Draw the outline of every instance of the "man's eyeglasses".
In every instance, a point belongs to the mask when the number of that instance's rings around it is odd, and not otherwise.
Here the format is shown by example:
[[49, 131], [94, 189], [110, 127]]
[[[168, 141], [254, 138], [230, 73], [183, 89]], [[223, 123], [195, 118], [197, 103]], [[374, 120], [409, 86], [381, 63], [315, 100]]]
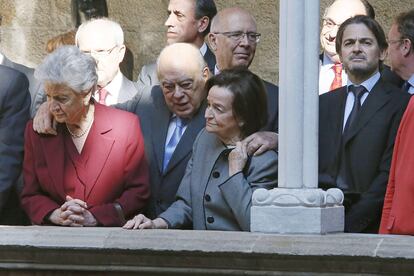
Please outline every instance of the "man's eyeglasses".
[[324, 27], [326, 27], [330, 29], [334, 28], [335, 26], [339, 28], [341, 24], [338, 24], [336, 23], [332, 20], [328, 18], [323, 18], [323, 19], [322, 23]]
[[214, 34], [221, 34], [229, 38], [235, 42], [239, 42], [240, 41], [246, 36], [249, 42], [254, 43], [258, 43], [260, 40], [261, 35], [260, 33], [252, 32], [232, 31], [234, 32], [214, 32]]
[[115, 46], [109, 49], [103, 50], [94, 50], [86, 51], [82, 51], [83, 53], [88, 54], [93, 56], [102, 57], [109, 56], [112, 52], [118, 45], [115, 45]]

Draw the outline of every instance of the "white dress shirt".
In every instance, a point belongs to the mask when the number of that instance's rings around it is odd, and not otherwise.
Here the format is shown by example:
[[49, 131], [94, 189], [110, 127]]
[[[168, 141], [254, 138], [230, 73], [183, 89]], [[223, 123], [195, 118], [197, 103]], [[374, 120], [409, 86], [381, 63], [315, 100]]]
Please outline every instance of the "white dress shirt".
[[[106, 98], [105, 103], [107, 106], [113, 105], [118, 103], [118, 100], [122, 84], [123, 79], [123, 75], [119, 70], [118, 72], [114, 78], [109, 84], [104, 87], [104, 89], [108, 91], [108, 94]], [[93, 96], [96, 101], [99, 102], [99, 95], [98, 91], [96, 91]]]
[[414, 75], [413, 73], [409, 79], [408, 78], [408, 83], [411, 85], [408, 91], [409, 94], [414, 94]]
[[[324, 53], [323, 55], [323, 59], [320, 67], [319, 78], [319, 95], [320, 95], [329, 91], [332, 83], [335, 77], [335, 73], [332, 67], [335, 63]], [[342, 86], [345, 86], [347, 83], [348, 77], [343, 67], [341, 77], [342, 75]]]
[[[380, 78], [380, 74], [381, 73], [377, 72], [376, 73], [366, 80], [359, 85], [355, 85], [350, 81], [347, 82], [347, 91], [349, 91], [349, 87], [350, 85], [354, 85], [356, 87], [361, 86], [361, 85], [365, 87], [366, 91], [362, 96], [361, 99], [361, 106], [363, 105], [366, 99], [374, 86], [378, 81]], [[354, 104], [355, 98], [354, 93], [347, 93], [346, 105], [345, 107], [343, 125], [343, 130], [344, 130], [347, 120], [352, 110]]]

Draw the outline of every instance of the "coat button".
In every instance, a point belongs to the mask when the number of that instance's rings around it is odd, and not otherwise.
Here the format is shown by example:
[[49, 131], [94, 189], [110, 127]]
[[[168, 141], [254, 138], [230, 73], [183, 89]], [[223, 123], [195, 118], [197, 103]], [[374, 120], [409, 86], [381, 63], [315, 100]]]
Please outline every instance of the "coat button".
[[212, 174], [213, 178], [219, 178], [220, 177], [220, 173], [218, 171], [214, 171]]
[[210, 217], [207, 217], [207, 222], [210, 223], [214, 223], [214, 218], [212, 216], [208, 216]]
[[211, 198], [209, 194], [206, 194], [205, 196], [205, 200], [208, 202], [212, 201], [211, 200]]
[[158, 205], [161, 205], [162, 201], [163, 200], [157, 199], [156, 202]]

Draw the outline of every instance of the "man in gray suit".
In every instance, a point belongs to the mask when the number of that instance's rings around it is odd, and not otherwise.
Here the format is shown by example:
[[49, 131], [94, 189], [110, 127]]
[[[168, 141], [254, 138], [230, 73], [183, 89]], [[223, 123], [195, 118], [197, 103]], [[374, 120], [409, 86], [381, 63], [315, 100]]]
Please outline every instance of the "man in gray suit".
[[[190, 43], [199, 48], [211, 72], [213, 72], [216, 61], [214, 55], [204, 41], [205, 37], [210, 32], [210, 25], [212, 18], [216, 15], [217, 11], [214, 0], [170, 0], [168, 7], [168, 17], [164, 24], [167, 28], [166, 36], [168, 45], [178, 42]], [[159, 84], [155, 62], [143, 66], [137, 81], [140, 91], [147, 87]]]
[[[204, 87], [205, 83], [209, 77], [209, 70], [197, 47], [187, 43], [174, 43], [163, 49], [157, 61], [157, 70], [161, 85], [146, 88], [150, 93], [144, 91], [143, 95], [150, 95], [150, 100], [143, 96], [140, 100], [135, 99], [124, 104], [117, 105], [116, 107], [135, 113], [140, 117], [141, 126], [144, 137], [147, 158], [149, 163], [150, 173], [151, 201], [145, 213], [149, 218], [154, 218], [167, 209], [175, 199], [175, 195], [185, 171], [187, 163], [191, 156], [193, 143], [200, 130], [205, 126], [204, 114], [206, 106], [205, 102], [206, 94]], [[183, 132], [172, 150], [170, 146], [179, 120], [183, 126]], [[187, 58], [183, 59], [184, 54]]]
[[95, 59], [97, 64], [98, 84], [98, 89], [94, 96], [97, 101], [106, 105], [110, 105], [126, 101], [134, 97], [137, 92], [137, 88], [135, 83], [127, 79], [121, 72], [119, 67], [124, 57], [126, 48], [124, 44], [124, 34], [120, 25], [114, 21], [104, 18], [87, 21], [80, 25], [76, 34], [76, 44], [82, 52], [89, 54]]

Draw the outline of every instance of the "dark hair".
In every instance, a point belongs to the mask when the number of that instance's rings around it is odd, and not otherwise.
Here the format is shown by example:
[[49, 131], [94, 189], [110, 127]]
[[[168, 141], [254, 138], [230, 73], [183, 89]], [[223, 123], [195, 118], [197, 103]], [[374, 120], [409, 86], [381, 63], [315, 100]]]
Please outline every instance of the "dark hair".
[[411, 42], [411, 51], [414, 52], [414, 9], [410, 10], [410, 11], [402, 13], [397, 16], [395, 20], [395, 24], [397, 25], [398, 31], [401, 35], [401, 39], [409, 39]]
[[360, 0], [360, 1], [364, 6], [366, 11], [366, 15], [371, 18], [374, 19], [375, 19], [375, 11], [372, 5], [366, 0]]
[[[343, 22], [339, 28], [336, 36], [336, 40], [335, 44], [337, 53], [340, 54], [342, 45], [343, 38], [343, 34], [345, 30], [349, 25], [356, 24], [364, 24], [374, 35], [381, 51], [385, 51], [388, 47], [388, 43], [387, 43], [384, 31], [379, 23], [374, 19], [364, 15], [358, 15], [348, 19], [344, 22]], [[382, 66], [382, 61], [380, 61], [380, 66]]]
[[258, 131], [266, 125], [268, 116], [267, 111], [267, 100], [265, 87], [263, 81], [256, 75], [245, 68], [239, 67], [234, 68], [221, 71], [218, 75], [214, 76], [207, 81], [205, 88], [207, 92], [214, 86], [226, 88], [233, 94], [234, 98], [232, 106], [233, 113], [238, 121], [244, 124], [240, 127], [243, 138], [244, 138]]
[[195, 19], [200, 19], [205, 16], [209, 17], [209, 22], [208, 26], [205, 31], [204, 29], [203, 36], [206, 36], [210, 31], [211, 22], [213, 18], [217, 13], [217, 9], [214, 0], [195, 0]]

